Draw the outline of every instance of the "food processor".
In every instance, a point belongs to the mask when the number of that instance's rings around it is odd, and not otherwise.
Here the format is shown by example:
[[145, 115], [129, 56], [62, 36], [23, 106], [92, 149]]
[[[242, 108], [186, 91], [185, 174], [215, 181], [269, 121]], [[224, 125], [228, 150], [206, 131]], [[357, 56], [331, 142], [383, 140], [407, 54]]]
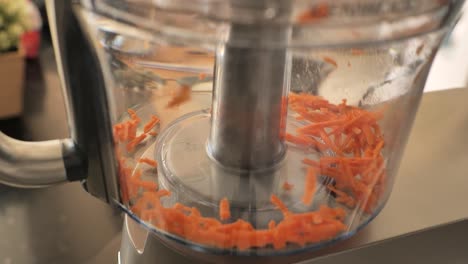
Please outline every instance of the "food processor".
[[285, 256], [295, 256], [294, 261], [306, 261], [312, 257], [307, 254], [349, 238], [367, 225], [381, 210], [389, 197], [404, 148], [423, 90], [430, 67], [438, 47], [459, 17], [462, 0], [385, 0], [98, 0], [64, 1], [48, 0], [46, 4], [60, 77], [65, 96], [70, 128], [70, 139], [42, 142], [21, 142], [1, 135], [1, 182], [20, 187], [44, 186], [69, 181], [82, 181], [85, 191], [126, 212], [119, 261], [123, 264], [158, 263], [158, 256], [152, 248], [157, 242], [196, 261], [219, 263], [255, 262], [292, 263]]

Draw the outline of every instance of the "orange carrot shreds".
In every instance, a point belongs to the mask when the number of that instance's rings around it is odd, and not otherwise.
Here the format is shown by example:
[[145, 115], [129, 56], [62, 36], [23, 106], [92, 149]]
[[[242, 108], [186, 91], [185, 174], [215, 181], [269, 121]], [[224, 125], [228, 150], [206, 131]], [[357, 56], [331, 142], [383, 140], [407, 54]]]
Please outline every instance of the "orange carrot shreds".
[[319, 132], [322, 139], [325, 143], [326, 147], [327, 146], [334, 152], [338, 155], [343, 155], [342, 151], [337, 147], [323, 130]]
[[324, 220], [323, 221], [323, 217], [319, 214], [314, 214], [312, 218], [312, 223], [316, 225], [322, 224]]
[[347, 196], [341, 196], [336, 198], [335, 201], [339, 203], [343, 204], [350, 208], [354, 208], [356, 205], [356, 203], [354, 199], [350, 196], [346, 195]]
[[282, 189], [286, 191], [289, 191], [293, 189], [294, 187], [294, 185], [289, 183], [286, 181], [285, 181], [282, 186]]
[[320, 168], [320, 163], [316, 161], [306, 158], [305, 157], [302, 161], [302, 163], [303, 163], [310, 166], [317, 168]]
[[126, 146], [126, 150], [129, 152], [133, 152], [136, 146], [142, 142], [146, 137], [147, 135], [145, 134], [141, 134], [143, 135], [138, 136], [127, 144]]
[[158, 163], [157, 165], [157, 161], [154, 160], [149, 158], [140, 158], [138, 162], [141, 163], [146, 163], [146, 164], [151, 166], [153, 167], [157, 167]]
[[327, 185], [327, 189], [328, 189], [333, 192], [339, 197], [346, 196], [347, 194], [343, 191], [339, 190], [331, 185], [329, 185], [331, 184]]
[[140, 121], [136, 120], [130, 120], [132, 121], [128, 121], [127, 131], [127, 135], [129, 140], [133, 140], [136, 136], [137, 128]]
[[354, 134], [359, 135], [362, 131], [362, 130], [356, 127], [353, 127], [352, 130]]
[[307, 171], [306, 179], [303, 197], [302, 198], [302, 202], [306, 205], [310, 205], [312, 202], [316, 191], [317, 175], [316, 168], [308, 168]]
[[166, 107], [168, 108], [172, 108], [180, 105], [190, 100], [191, 98], [191, 87], [189, 86], [183, 85], [180, 90], [169, 102]]
[[319, 112], [310, 112], [306, 110], [302, 109], [296, 109], [295, 111], [300, 115], [299, 117], [306, 120], [313, 122], [322, 122], [327, 121], [329, 117], [323, 113]]
[[130, 179], [130, 181], [140, 181], [141, 179], [142, 173], [140, 169], [137, 169], [133, 174]]
[[127, 112], [131, 118], [135, 117], [137, 114], [135, 110], [134, 112], [134, 110], [129, 108], [128, 110], [127, 108]]
[[191, 208], [184, 205], [180, 203], [175, 203], [177, 204], [174, 204], [173, 208], [176, 210], [178, 210], [187, 214], [190, 214], [192, 210], [191, 209]]
[[129, 108], [128, 110], [127, 108], [127, 112], [132, 120], [134, 120], [138, 122], [142, 121], [141, 120], [137, 114], [135, 110]]
[[340, 149], [342, 148], [342, 134], [340, 133], [335, 133], [333, 136], [335, 145]]
[[132, 184], [134, 184], [134, 185], [142, 188], [146, 190], [147, 191], [156, 191], [158, 188], [158, 184], [154, 182], [148, 181], [133, 181]]
[[345, 162], [341, 162], [340, 164], [342, 168], [342, 171], [344, 175], [344, 180], [347, 186], [353, 188], [354, 186], [355, 179], [350, 166], [349, 163]]
[[340, 126], [344, 124], [346, 120], [344, 119], [340, 119], [338, 120], [333, 120], [315, 123], [308, 125], [298, 129], [298, 132], [302, 133], [306, 133], [310, 131], [312, 132], [317, 130], [318, 129], [322, 129], [326, 127], [336, 126]]
[[160, 121], [159, 118], [153, 115], [152, 114], [150, 121], [147, 122], [144, 126], [144, 133], [147, 133]]
[[154, 131], [151, 131], [147, 133], [152, 136], [157, 136], [158, 134], [158, 133]]
[[357, 123], [362, 119], [363, 119], [367, 116], [370, 116], [364, 113], [361, 113], [347, 120], [343, 125], [336, 128], [332, 131], [331, 130], [330, 134], [339, 133], [341, 133], [348, 130], [348, 128], [353, 127], [353, 125]]
[[121, 142], [126, 141], [127, 137], [127, 126], [128, 126], [127, 122], [123, 122], [123, 123], [116, 124], [114, 127], [114, 136], [116, 140]]
[[356, 48], [352, 48], [354, 49], [351, 49], [351, 54], [354, 55], [362, 55], [364, 54], [364, 50]]
[[382, 149], [384, 146], [384, 142], [385, 141], [381, 140], [376, 144], [375, 150], [374, 148], [373, 155], [372, 153], [373, 158], [377, 158], [377, 157], [380, 153]]
[[297, 21], [299, 24], [303, 24], [316, 22], [328, 16], [329, 14], [329, 8], [327, 4], [326, 3], [322, 3], [315, 6], [304, 12], [298, 16]]
[[288, 141], [295, 144], [300, 145], [306, 146], [310, 146], [314, 144], [313, 140], [310, 138], [295, 136], [291, 134], [287, 133], [286, 132], [285, 139]]
[[353, 155], [356, 157], [361, 157], [361, 152], [360, 148], [356, 147], [356, 143], [354, 144], [355, 146], [353, 150]]
[[[334, 105], [320, 97], [307, 94], [291, 94], [288, 101], [290, 109], [303, 118], [303, 127], [316, 123], [342, 120], [339, 124], [320, 127], [315, 131], [297, 135], [285, 134], [285, 140], [294, 145], [334, 150], [338, 156], [322, 156], [318, 161], [305, 159], [302, 162], [308, 165], [302, 202], [312, 204], [317, 186], [318, 173], [333, 180], [334, 184], [326, 187], [336, 195], [335, 202], [339, 203], [341, 208], [332, 208], [322, 205], [319, 210], [305, 213], [296, 213], [289, 211], [285, 204], [275, 195], [271, 195], [271, 201], [283, 214], [283, 219], [277, 223], [271, 220], [267, 229], [255, 229], [249, 222], [239, 219], [233, 223], [222, 223], [221, 220], [231, 218], [225, 216], [225, 207], [220, 200], [219, 219], [203, 217], [198, 209], [179, 204], [167, 208], [160, 202], [163, 197], [171, 194], [166, 190], [158, 190], [157, 183], [141, 180], [141, 171], [136, 171], [132, 177], [131, 169], [126, 167], [125, 160], [119, 158], [119, 170], [122, 200], [127, 204], [132, 201], [132, 211], [141, 219], [150, 223], [157, 228], [197, 243], [218, 248], [244, 250], [269, 246], [279, 250], [290, 244], [301, 246], [334, 238], [346, 229], [344, 222], [346, 215], [344, 207], [354, 208], [357, 206], [366, 213], [372, 213], [378, 205], [385, 190], [386, 178], [385, 161], [381, 151], [384, 146], [384, 139], [377, 122], [381, 115], [348, 105], [344, 102], [338, 105]], [[123, 124], [114, 129], [114, 135], [120, 135]], [[132, 139], [127, 131], [127, 138], [131, 140], [129, 144], [135, 142], [138, 138]], [[285, 182], [286, 190], [289, 183]]]
[[277, 207], [283, 214], [285, 216], [289, 215], [290, 213], [286, 206], [276, 195], [272, 194], [270, 198], [271, 203]]
[[334, 65], [332, 66], [338, 67], [338, 65], [336, 61], [332, 58], [327, 56], [325, 56], [324, 55], [323, 60], [328, 63]]
[[344, 220], [346, 217], [346, 212], [344, 209], [340, 208], [331, 208], [327, 206], [321, 205], [319, 208], [318, 213], [323, 217], [327, 219], [335, 219]]
[[114, 132], [113, 130], [114, 141], [116, 142], [120, 142], [121, 140], [121, 135], [122, 131], [121, 131], [123, 128], [123, 124], [116, 124], [116, 126], [115, 124], [113, 128]]
[[226, 220], [230, 218], [231, 216], [229, 201], [228, 202], [227, 198], [222, 198], [219, 205], [219, 216], [221, 220]]
[[342, 203], [351, 208], [355, 207], [356, 202], [355, 201], [353, 198], [346, 193], [337, 189], [330, 185], [326, 186], [329, 190], [334, 192], [337, 196], [338, 197], [334, 200], [337, 202]]
[[326, 147], [323, 143], [317, 141], [316, 139], [301, 135], [297, 136], [291, 135], [293, 134], [286, 133], [285, 138], [285, 140], [289, 142], [300, 146], [309, 147], [314, 147], [321, 151], [323, 151], [327, 149], [327, 145]]
[[368, 145], [373, 145], [374, 143], [374, 135], [371, 130], [369, 126], [367, 125], [363, 125], [362, 128], [362, 130], [364, 134]]
[[[354, 150], [361, 151], [355, 146], [357, 146], [356, 141], [355, 143], [354, 138], [350, 138], [352, 139], [345, 145], [344, 145], [343, 149], [342, 149], [344, 153], [348, 154], [352, 153], [355, 154]], [[360, 153], [359, 155], [355, 155], [356, 157], [360, 157]]]
[[345, 152], [349, 152], [349, 150], [348, 148], [352, 147], [350, 146], [354, 141], [354, 136], [352, 135], [347, 135], [344, 141], [341, 145], [341, 149]]
[[368, 157], [339, 157], [325, 156], [320, 158], [320, 165], [323, 166], [327, 166], [334, 165], [340, 163], [344, 163], [362, 165], [368, 165], [373, 162], [375, 161], [375, 159]]
[[268, 229], [274, 229], [276, 226], [276, 224], [274, 220], [270, 220], [268, 224]]

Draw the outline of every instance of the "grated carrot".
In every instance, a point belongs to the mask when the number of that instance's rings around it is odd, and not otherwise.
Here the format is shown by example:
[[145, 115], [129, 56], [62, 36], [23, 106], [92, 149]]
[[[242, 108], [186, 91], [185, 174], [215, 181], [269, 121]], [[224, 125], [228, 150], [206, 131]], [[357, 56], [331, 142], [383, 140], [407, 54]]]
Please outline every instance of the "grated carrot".
[[274, 220], [270, 220], [268, 224], [268, 228], [270, 229], [274, 229], [276, 226], [276, 224]]
[[155, 190], [159, 189], [158, 188], [158, 184], [156, 182], [146, 181], [134, 181], [133, 183], [134, 185], [142, 188], [148, 191]]
[[[306, 94], [292, 94], [285, 101], [305, 122], [324, 123], [321, 127], [297, 135], [285, 134], [285, 140], [299, 146], [332, 149], [338, 157], [323, 156], [317, 161], [305, 158], [302, 162], [308, 166], [306, 176], [303, 202], [310, 205], [313, 201], [317, 186], [317, 177], [318, 173], [333, 179], [335, 186], [330, 185], [326, 187], [337, 194], [335, 201], [346, 207], [354, 208], [357, 204], [365, 213], [371, 213], [377, 205], [384, 192], [386, 183], [385, 164], [381, 151], [385, 144], [377, 120], [381, 119], [383, 111], [372, 113], [346, 104], [345, 101], [336, 106], [317, 96]], [[347, 213], [341, 208], [332, 208], [322, 205], [317, 211], [302, 213], [292, 213], [276, 195], [271, 195], [271, 201], [283, 214], [283, 219], [277, 223], [271, 219], [267, 229], [256, 229], [248, 222], [238, 218], [234, 223], [222, 223], [216, 218], [202, 216], [198, 209], [179, 204], [166, 208], [161, 202], [162, 197], [170, 195], [170, 190], [159, 189], [156, 182], [141, 180], [141, 171], [137, 171], [132, 175], [124, 159], [119, 158], [119, 173], [122, 201], [126, 203], [132, 202], [131, 210], [139, 217], [160, 229], [200, 244], [221, 248], [236, 248], [242, 251], [250, 248], [270, 246], [279, 250], [289, 244], [304, 245], [334, 238], [347, 227], [343, 223]], [[132, 118], [126, 125], [120, 123], [114, 127], [115, 138], [121, 137], [129, 141], [126, 149], [131, 151], [154, 131], [150, 131], [132, 139], [130, 131], [137, 119]], [[226, 220], [231, 217], [228, 200], [224, 197], [220, 203], [219, 219]], [[284, 182], [283, 189], [293, 187], [288, 182]], [[130, 117], [135, 117], [136, 113], [129, 110]], [[317, 140], [320, 135], [324, 143]], [[124, 127], [127, 133], [121, 132]], [[335, 124], [327, 122], [335, 120]], [[117, 156], [122, 155], [116, 150]], [[154, 164], [151, 160], [148, 164]]]
[[222, 198], [224, 199], [221, 199], [219, 207], [219, 215], [221, 220], [226, 220], [230, 218], [231, 217], [229, 201], [228, 202], [227, 198]]
[[286, 181], [283, 183], [282, 189], [286, 191], [289, 191], [293, 189], [294, 185], [289, 183]]
[[153, 117], [152, 115], [150, 121], [147, 122], [144, 126], [144, 133], [147, 133], [160, 121], [159, 118], [153, 115]]
[[127, 131], [128, 139], [131, 140], [135, 139], [137, 130], [137, 127], [140, 121], [136, 120], [130, 120], [132, 121], [128, 121]]
[[166, 107], [168, 108], [172, 108], [180, 105], [190, 100], [191, 98], [191, 88], [190, 86], [182, 85], [180, 90], [168, 103]]
[[312, 203], [316, 190], [316, 181], [317, 183], [316, 169], [314, 168], [308, 168], [307, 171], [306, 179], [303, 197], [302, 196], [302, 201], [305, 205], [309, 205]]
[[356, 48], [352, 48], [354, 49], [351, 49], [351, 54], [354, 55], [362, 55], [364, 54], [364, 50]]
[[146, 134], [142, 134], [131, 141], [126, 145], [126, 150], [129, 152], [133, 152], [136, 146], [142, 142], [146, 137]]
[[324, 56], [323, 59], [324, 61], [333, 65], [336, 67], [338, 67], [338, 65], [336, 61], [330, 57], [326, 56]]
[[141, 163], [145, 163], [153, 167], [157, 167], [158, 163], [157, 165], [157, 161], [154, 160], [149, 158], [140, 158], [138, 162]]
[[297, 20], [299, 24], [304, 24], [309, 23], [316, 22], [328, 16], [329, 12], [329, 8], [327, 4], [325, 3], [321, 3], [317, 5], [304, 12], [298, 16]]
[[335, 126], [339, 126], [343, 124], [346, 120], [342, 119], [338, 119], [340, 120], [333, 120], [315, 123], [308, 125], [298, 129], [298, 132], [303, 133], [312, 132], [317, 130], [318, 129], [322, 129], [326, 127]]
[[276, 195], [272, 194], [270, 198], [271, 203], [275, 205], [283, 214], [285, 216], [289, 214], [289, 211], [286, 206]]
[[138, 116], [135, 110], [131, 109], [130, 107], [128, 110], [127, 108], [127, 112], [132, 120], [134, 120], [140, 122], [141, 119]]
[[325, 143], [326, 147], [327, 146], [338, 155], [343, 155], [342, 151], [339, 149], [338, 148], [328, 136], [323, 130], [319, 132], [322, 139]]

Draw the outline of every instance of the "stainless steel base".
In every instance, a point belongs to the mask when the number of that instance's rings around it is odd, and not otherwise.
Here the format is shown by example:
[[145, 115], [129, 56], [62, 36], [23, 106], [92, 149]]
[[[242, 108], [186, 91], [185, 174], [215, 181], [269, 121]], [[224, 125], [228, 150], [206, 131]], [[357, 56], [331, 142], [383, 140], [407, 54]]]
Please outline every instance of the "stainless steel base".
[[468, 139], [465, 134], [468, 129], [468, 110], [465, 106], [468, 95], [468, 88], [425, 94], [403, 160], [390, 200], [380, 215], [365, 228], [352, 238], [320, 251], [288, 256], [268, 258], [264, 257], [235, 257], [227, 255], [209, 255], [200, 253], [169, 241], [161, 241], [127, 217], [124, 224], [120, 254], [122, 264], [197, 263], [271, 263], [336, 264], [345, 263], [349, 264], [360, 263], [423, 263], [427, 264], [438, 263], [468, 263], [468, 237], [468, 211], [466, 203], [466, 193], [468, 189], [468, 180], [466, 169], [468, 162]]

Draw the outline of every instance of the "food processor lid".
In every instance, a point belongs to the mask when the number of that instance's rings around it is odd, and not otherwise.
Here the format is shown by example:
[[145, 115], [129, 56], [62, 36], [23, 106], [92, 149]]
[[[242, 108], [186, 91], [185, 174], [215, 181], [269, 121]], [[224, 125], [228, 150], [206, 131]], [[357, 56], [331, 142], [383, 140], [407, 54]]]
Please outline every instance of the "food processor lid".
[[[357, 43], [395, 40], [426, 33], [446, 27], [458, 18], [459, 13], [449, 11], [462, 5], [465, 0], [327, 0], [212, 0], [122, 0], [118, 1], [104, 0], [94, 0], [95, 11], [116, 18], [133, 26], [146, 29], [154, 33], [178, 37], [198, 43], [211, 43], [228, 42], [232, 45], [251, 45], [255, 43], [264, 46], [308, 47], [315, 46], [353, 44]], [[289, 26], [292, 33], [290, 39], [286, 44], [281, 40], [259, 41], [252, 33], [241, 37], [237, 34], [235, 39], [229, 38], [229, 29], [231, 25], [260, 26], [264, 29], [274, 30], [279, 27]]]

